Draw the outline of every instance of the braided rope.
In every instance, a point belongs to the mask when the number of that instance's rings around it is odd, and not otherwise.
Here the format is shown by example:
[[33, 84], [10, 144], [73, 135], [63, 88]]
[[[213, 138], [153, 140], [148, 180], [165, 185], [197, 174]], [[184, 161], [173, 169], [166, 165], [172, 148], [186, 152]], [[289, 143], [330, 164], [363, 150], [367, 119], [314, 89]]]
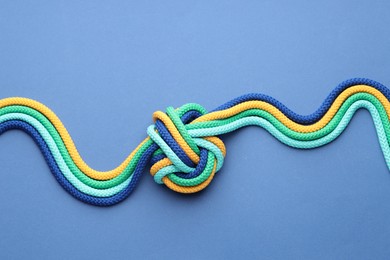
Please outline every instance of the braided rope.
[[302, 149], [310, 149], [325, 145], [338, 137], [348, 125], [355, 112], [362, 107], [371, 113], [386, 163], [390, 170], [390, 91], [380, 83], [371, 80], [357, 78], [343, 82], [331, 92], [317, 111], [307, 116], [298, 115], [273, 98], [262, 94], [249, 94], [237, 98], [208, 113], [204, 108], [197, 104], [187, 104], [177, 109], [170, 107], [164, 112], [158, 111], [153, 114], [154, 124], [147, 128], [148, 137], [115, 169], [104, 172], [94, 170], [85, 163], [79, 154], [68, 132], [58, 117], [48, 108], [39, 102], [25, 98], [8, 98], [0, 100], [0, 134], [11, 129], [20, 129], [31, 135], [39, 147], [52, 173], [63, 188], [76, 198], [87, 203], [100, 206], [107, 206], [115, 204], [127, 198], [135, 187], [141, 174], [148, 163], [152, 163], [150, 172], [156, 183], [165, 185], [175, 191], [183, 193], [194, 193], [207, 187], [215, 175], [222, 167], [226, 153], [225, 146], [219, 136], [246, 126], [260, 126], [281, 142], [289, 146]]

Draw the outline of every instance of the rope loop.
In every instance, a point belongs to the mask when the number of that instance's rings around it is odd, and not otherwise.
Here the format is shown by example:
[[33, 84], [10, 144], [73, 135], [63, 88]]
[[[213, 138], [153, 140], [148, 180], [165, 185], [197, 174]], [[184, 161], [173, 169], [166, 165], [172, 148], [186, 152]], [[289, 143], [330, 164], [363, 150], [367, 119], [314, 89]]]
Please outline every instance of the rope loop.
[[161, 111], [156, 111], [153, 115], [154, 124], [148, 127], [147, 133], [154, 142], [159, 147], [154, 153], [152, 157], [152, 165], [150, 172], [157, 184], [164, 184], [172, 190], [182, 193], [193, 193], [201, 190], [208, 186], [217, 171], [222, 167], [226, 151], [225, 146], [221, 139], [216, 136], [195, 137], [187, 130], [192, 121], [207, 113], [203, 107], [197, 104], [190, 103], [183, 106], [176, 110], [172, 107], [168, 107], [165, 113]]

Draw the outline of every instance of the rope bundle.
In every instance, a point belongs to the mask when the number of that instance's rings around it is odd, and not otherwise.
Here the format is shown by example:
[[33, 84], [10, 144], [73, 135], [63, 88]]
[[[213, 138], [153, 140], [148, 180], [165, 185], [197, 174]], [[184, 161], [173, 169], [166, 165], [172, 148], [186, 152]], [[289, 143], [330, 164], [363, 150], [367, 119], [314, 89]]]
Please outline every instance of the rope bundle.
[[280, 141], [291, 147], [309, 149], [325, 145], [338, 137], [344, 130], [357, 110], [363, 107], [370, 112], [377, 131], [379, 141], [387, 164], [390, 170], [390, 102], [390, 91], [380, 83], [367, 79], [356, 78], [343, 82], [331, 92], [317, 111], [310, 115], [304, 116], [296, 114], [274, 98], [261, 94], [250, 94], [239, 97], [217, 108], [209, 113], [198, 104], [187, 104], [177, 109], [170, 107], [164, 112], [158, 111], [153, 114], [154, 124], [147, 128], [148, 137], [115, 169], [104, 172], [97, 171], [89, 167], [80, 156], [69, 134], [57, 116], [48, 108], [42, 104], [27, 98], [8, 98], [0, 100], [0, 134], [11, 129], [20, 129], [31, 135], [39, 147], [51, 171], [61, 186], [77, 199], [90, 204], [101, 206], [113, 205], [127, 198], [134, 188], [148, 163], [152, 163], [150, 171], [156, 183], [165, 185], [171, 189], [183, 193], [191, 193], [199, 191], [208, 186], [217, 171], [221, 169], [226, 153], [225, 146], [218, 136], [246, 126], [260, 126]]
[[159, 184], [163, 183], [173, 190], [183, 193], [193, 193], [204, 189], [211, 181], [214, 175], [222, 166], [226, 152], [224, 144], [218, 137], [212, 136], [205, 136], [202, 138], [195, 138], [189, 134], [185, 124], [205, 114], [206, 110], [198, 104], [187, 104], [176, 111], [171, 107], [167, 107], [166, 114], [160, 111], [155, 112], [153, 116], [155, 124], [149, 127], [147, 132], [151, 139], [160, 147], [154, 154], [152, 158], [153, 165], [150, 172], [154, 176], [154, 180]]

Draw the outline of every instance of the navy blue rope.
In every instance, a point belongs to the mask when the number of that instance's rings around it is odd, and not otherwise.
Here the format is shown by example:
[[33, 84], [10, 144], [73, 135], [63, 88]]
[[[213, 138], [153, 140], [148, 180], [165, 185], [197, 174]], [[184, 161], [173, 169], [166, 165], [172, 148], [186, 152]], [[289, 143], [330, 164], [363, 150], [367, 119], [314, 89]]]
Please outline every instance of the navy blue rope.
[[390, 90], [386, 87], [380, 83], [373, 80], [362, 78], [354, 78], [345, 81], [339, 84], [328, 96], [319, 108], [313, 113], [309, 115], [300, 115], [294, 112], [287, 107], [282, 103], [274, 98], [267, 95], [255, 93], [247, 94], [234, 99], [218, 107], [211, 112], [227, 109], [240, 103], [247, 101], [255, 100], [264, 101], [269, 103], [278, 108], [284, 114], [290, 119], [298, 123], [307, 125], [312, 124], [322, 118], [324, 114], [328, 111], [333, 102], [341, 92], [350, 87], [356, 85], [367, 85], [372, 87], [382, 92], [390, 101]]
[[[185, 164], [190, 167], [195, 167], [194, 163], [191, 160], [185, 152], [176, 141], [172, 136], [166, 127], [161, 120], [156, 120], [155, 125], [157, 129], [159, 134], [166, 143]], [[187, 112], [181, 117], [182, 123], [187, 124], [198, 117], [202, 115], [202, 114], [195, 110], [191, 110]], [[166, 157], [164, 154], [157, 154], [159, 155], [154, 155], [152, 158], [152, 164], [153, 164]]]
[[98, 206], [108, 206], [116, 204], [122, 201], [129, 196], [136, 186], [140, 176], [154, 151], [158, 149], [158, 147], [155, 143], [148, 148], [140, 159], [133, 173], [133, 176], [129, 184], [125, 189], [111, 197], [102, 198], [88, 195], [81, 192], [74, 187], [64, 176], [61, 172], [50, 151], [47, 145], [37, 130], [29, 124], [23, 121], [15, 120], [10, 120], [0, 124], [0, 135], [10, 129], [18, 129], [23, 131], [30, 135], [36, 143], [41, 151], [51, 171], [55, 178], [63, 188], [75, 198], [86, 203]]
[[204, 170], [206, 166], [208, 159], [208, 154], [209, 152], [205, 149], [201, 148], [200, 151], [200, 158], [199, 162], [194, 171], [193, 171], [189, 173], [184, 173], [180, 172], [174, 173], [181, 178], [190, 179], [194, 178], [200, 175]]
[[199, 117], [203, 115], [198, 111], [194, 110], [189, 110], [191, 111], [187, 111], [181, 118], [181, 121], [185, 124], [187, 124]]
[[[208, 151], [205, 149], [200, 149], [200, 159], [199, 163], [195, 166], [191, 160], [172, 136], [166, 127], [161, 120], [156, 120], [155, 124], [159, 134], [167, 144], [184, 163], [190, 167], [195, 167], [195, 170], [189, 173], [184, 173], [178, 172], [174, 174], [182, 178], [189, 179], [199, 176], [204, 170], [206, 166], [208, 157]], [[184, 114], [181, 118], [182, 121], [185, 125], [198, 117], [202, 115], [202, 114], [195, 110], [190, 110]], [[163, 154], [159, 154], [153, 156], [151, 160], [152, 164], [153, 164], [167, 157]]]
[[156, 120], [155, 125], [159, 134], [162, 138], [180, 159], [183, 162], [188, 166], [191, 167], [195, 167], [195, 165], [188, 156], [185, 152], [174, 139], [166, 127], [161, 120]]
[[[152, 144], [143, 154], [134, 170], [131, 180], [127, 187], [118, 193], [110, 197], [97, 197], [85, 194], [81, 192], [72, 185], [61, 172], [50, 150], [42, 137], [34, 127], [24, 121], [16, 120], [10, 120], [0, 124], [0, 135], [8, 130], [15, 129], [21, 130], [30, 135], [38, 146], [46, 161], [54, 177], [63, 188], [75, 198], [86, 203], [98, 206], [110, 206], [119, 203], [128, 197], [137, 185], [139, 178], [153, 154], [159, 148], [157, 144]], [[185, 122], [192, 120], [200, 115], [198, 111], [189, 111], [181, 118]], [[170, 145], [174, 145], [169, 139], [168, 141]], [[199, 166], [195, 169], [201, 168], [203, 163]]]
[[[122, 191], [110, 197], [102, 198], [88, 195], [81, 192], [74, 187], [64, 176], [61, 172], [50, 151], [40, 134], [34, 127], [23, 121], [15, 120], [10, 120], [0, 124], [0, 135], [10, 129], [18, 129], [23, 131], [30, 135], [37, 144], [43, 155], [52, 173], [61, 186], [74, 197], [86, 203], [99, 206], [109, 206], [118, 203], [128, 197], [135, 187], [139, 180], [141, 174], [149, 161], [156, 162], [166, 157], [164, 154], [153, 155], [159, 148], [157, 144], [153, 143], [143, 154], [135, 168], [129, 185]], [[362, 78], [355, 78], [343, 82], [336, 87], [328, 96], [322, 104], [314, 113], [305, 116], [297, 114], [275, 99], [266, 95], [253, 93], [242, 96], [232, 100], [212, 111], [224, 110], [245, 101], [258, 100], [268, 102], [276, 107], [292, 120], [301, 124], [311, 124], [322, 118], [339, 94], [349, 87], [356, 85], [368, 85], [380, 91], [390, 100], [390, 90], [383, 85], [375, 81]], [[157, 121], [156, 126], [159, 133], [165, 141], [179, 157], [184, 162], [192, 168], [194, 164], [180, 147], [171, 135], [165, 126], [161, 121]], [[204, 169], [207, 163], [208, 151], [202, 148], [200, 151], [200, 161], [193, 172], [187, 174], [181, 173], [176, 173], [179, 177], [186, 178], [193, 178], [199, 175]], [[189, 111], [180, 118], [184, 124], [188, 123], [201, 115], [198, 111]]]
[[158, 155], [153, 155], [151, 159], [151, 163], [152, 165], [163, 159], [167, 157], [165, 154], [156, 154]]

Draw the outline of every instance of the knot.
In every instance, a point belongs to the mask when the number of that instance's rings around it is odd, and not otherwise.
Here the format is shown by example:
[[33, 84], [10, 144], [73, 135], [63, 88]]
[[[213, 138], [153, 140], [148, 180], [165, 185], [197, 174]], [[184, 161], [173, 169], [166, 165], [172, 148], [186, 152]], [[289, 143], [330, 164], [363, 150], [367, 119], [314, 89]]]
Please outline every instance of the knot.
[[208, 186], [217, 171], [222, 167], [226, 150], [222, 140], [215, 136], [210, 136], [196, 137], [191, 135], [191, 130], [200, 128], [205, 125], [201, 123], [190, 124], [194, 120], [208, 112], [202, 106], [193, 104], [187, 104], [175, 110], [173, 107], [168, 107], [165, 113], [158, 111], [153, 114], [154, 125], [149, 126], [147, 132], [150, 137], [159, 147], [154, 153], [152, 159], [152, 166], [150, 172], [158, 184], [164, 184], [173, 190], [182, 193], [193, 193], [201, 190]]

